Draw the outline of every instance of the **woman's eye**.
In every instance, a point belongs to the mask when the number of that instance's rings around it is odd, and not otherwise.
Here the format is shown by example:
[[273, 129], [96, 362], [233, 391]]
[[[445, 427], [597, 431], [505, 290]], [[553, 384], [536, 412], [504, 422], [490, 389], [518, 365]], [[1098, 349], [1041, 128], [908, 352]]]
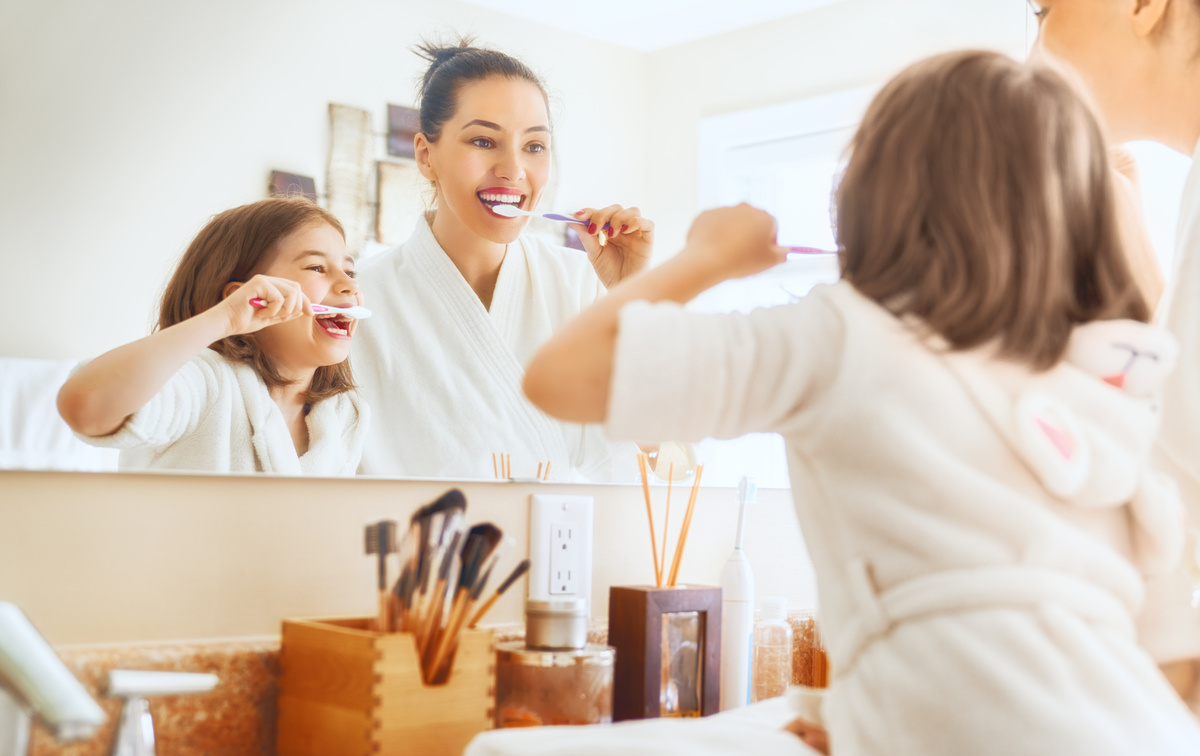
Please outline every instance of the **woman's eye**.
[[534, 143], [527, 146], [527, 150], [532, 153], [537, 154], [543, 153], [547, 149], [545, 145], [538, 143]]
[[1035, 0], [1027, 0], [1029, 6], [1033, 14], [1037, 17], [1039, 21], [1045, 16], [1048, 10]]
[[492, 147], [492, 142], [490, 139], [479, 137], [481, 138], [472, 139], [470, 143], [475, 146], [486, 149]]
[[357, 277], [357, 274], [355, 270], [345, 270], [344, 272], [348, 277], [353, 279]]
[[310, 270], [319, 273], [325, 273], [325, 266], [321, 265], [313, 265], [307, 267], [306, 270]]

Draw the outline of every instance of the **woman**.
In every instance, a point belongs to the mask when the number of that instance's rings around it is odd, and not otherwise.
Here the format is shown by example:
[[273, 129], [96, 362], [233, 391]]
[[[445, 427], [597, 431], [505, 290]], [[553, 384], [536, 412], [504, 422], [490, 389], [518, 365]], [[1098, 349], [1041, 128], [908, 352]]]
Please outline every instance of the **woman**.
[[[1152, 139], [1186, 155], [1200, 155], [1200, 0], [1030, 0], [1039, 22], [1038, 48], [1073, 67], [1088, 86], [1114, 143]], [[1174, 277], [1158, 312], [1181, 345], [1177, 367], [1165, 386], [1163, 422], [1157, 452], [1159, 467], [1174, 476], [1189, 512], [1193, 529], [1200, 524], [1200, 171], [1194, 163], [1185, 188], [1176, 245]], [[1195, 711], [1200, 709], [1200, 615], [1191, 605], [1192, 582], [1184, 568], [1171, 580], [1148, 586], [1148, 613], [1142, 619], [1142, 640]]]
[[[579, 227], [587, 256], [522, 233], [529, 217], [507, 217], [491, 209], [503, 203], [527, 211], [535, 210], [551, 176], [552, 131], [545, 90], [535, 73], [515, 58], [463, 42], [453, 47], [422, 46], [419, 51], [430, 63], [419, 92], [420, 132], [415, 138], [415, 157], [422, 175], [434, 184], [437, 204], [406, 243], [363, 265], [361, 281], [377, 313], [354, 354], [363, 392], [378, 418], [364, 453], [362, 473], [454, 477], [516, 476], [571, 480], [576, 473], [590, 480], [610, 480], [616, 468], [633, 467], [635, 448], [608, 443], [598, 427], [556, 422], [533, 407], [519, 391], [526, 361], [559, 326], [597, 299], [606, 287], [647, 266], [652, 250], [653, 224], [632, 207], [587, 208], [575, 214], [589, 223]], [[504, 454], [511, 464], [506, 473], [492, 456]]]

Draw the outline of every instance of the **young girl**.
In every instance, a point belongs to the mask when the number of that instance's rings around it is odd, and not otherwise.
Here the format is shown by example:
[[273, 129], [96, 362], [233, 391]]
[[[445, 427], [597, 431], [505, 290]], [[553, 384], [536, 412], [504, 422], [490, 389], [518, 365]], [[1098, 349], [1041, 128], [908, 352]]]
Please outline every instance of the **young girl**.
[[218, 214], [199, 234], [186, 251], [163, 296], [157, 332], [113, 350], [81, 366], [64, 385], [57, 400], [63, 418], [86, 442], [122, 449], [120, 467], [322, 475], [353, 475], [360, 460], [368, 412], [354, 388], [347, 356], [358, 322], [350, 317], [314, 314], [312, 303], [343, 307], [363, 304], [340, 223], [331, 214], [303, 198], [279, 198], [249, 204]]
[[584, 208], [575, 214], [589, 223], [578, 227], [588, 255], [524, 234], [529, 217], [504, 217], [492, 208], [503, 203], [525, 211], [556, 212], [538, 204], [550, 180], [553, 134], [544, 86], [526, 64], [500, 52], [474, 47], [466, 39], [456, 46], [419, 48], [430, 63], [419, 92], [420, 132], [414, 139], [417, 167], [435, 188], [435, 210], [420, 221], [409, 241], [364, 264], [362, 282], [377, 315], [354, 352], [363, 394], [376, 412], [393, 422], [374, 424], [362, 468], [363, 473], [477, 478], [494, 476], [494, 455], [507, 454], [514, 476], [533, 477], [545, 461], [553, 480], [610, 479], [622, 463], [636, 476], [636, 449], [609, 445], [598, 426], [558, 423], [534, 408], [519, 390], [525, 363], [557, 328], [596, 300], [606, 287], [643, 268], [650, 257], [654, 226], [633, 207]]
[[693, 439], [774, 430], [786, 438], [797, 513], [815, 566], [833, 677], [824, 712], [835, 754], [1200, 754], [1200, 728], [1137, 641], [1132, 622], [1142, 603], [1143, 577], [1174, 565], [1183, 539], [1172, 486], [1145, 466], [1159, 418], [1154, 396], [1174, 353], [1171, 337], [1146, 324], [1150, 314], [1123, 251], [1104, 139], [1090, 112], [1060, 75], [988, 52], [939, 56], [911, 67], [883, 89], [864, 116], [836, 197], [843, 282], [818, 288], [797, 304], [740, 315], [694, 315], [678, 305], [720, 281], [761, 271], [783, 259], [771, 217], [744, 206], [702, 214], [678, 257], [622, 285], [558, 334], [530, 364], [524, 387], [534, 402], [556, 417], [606, 422], [614, 437]]
[[[1083, 77], [1098, 104], [1112, 138], [1118, 142], [1152, 139], [1195, 159], [1184, 189], [1175, 253], [1175, 269], [1168, 294], [1159, 313], [1182, 347], [1178, 364], [1165, 385], [1163, 422], [1155, 461], [1176, 479], [1193, 524], [1200, 523], [1200, 0], [1152, 0], [1134, 3], [1116, 3], [1097, 0], [1030, 0], [1039, 22], [1038, 49], [1070, 64]], [[1152, 590], [1176, 595], [1174, 617], [1159, 616], [1160, 624], [1175, 627], [1175, 633], [1156, 633], [1152, 643], [1172, 681], [1200, 715], [1200, 609], [1189, 604], [1194, 581], [1183, 571], [1152, 586]]]

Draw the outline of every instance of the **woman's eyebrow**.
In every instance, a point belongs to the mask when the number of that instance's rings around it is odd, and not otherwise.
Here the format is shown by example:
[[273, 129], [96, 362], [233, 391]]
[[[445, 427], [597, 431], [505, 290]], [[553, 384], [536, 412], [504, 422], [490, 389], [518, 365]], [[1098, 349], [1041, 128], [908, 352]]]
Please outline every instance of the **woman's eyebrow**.
[[[495, 123], [481, 119], [475, 119], [463, 125], [462, 131], [472, 126], [480, 126], [498, 131], [503, 131], [502, 127]], [[550, 132], [549, 127], [544, 125], [536, 125], [526, 129], [524, 133], [528, 133], [537, 131], [544, 132]]]

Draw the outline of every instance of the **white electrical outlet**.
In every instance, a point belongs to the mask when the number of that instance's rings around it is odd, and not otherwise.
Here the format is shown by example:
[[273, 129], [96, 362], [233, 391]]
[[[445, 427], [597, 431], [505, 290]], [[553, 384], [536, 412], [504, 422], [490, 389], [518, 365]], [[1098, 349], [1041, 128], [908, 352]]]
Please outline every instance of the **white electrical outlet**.
[[530, 568], [529, 598], [543, 600], [576, 596], [587, 599], [590, 605], [593, 541], [593, 498], [588, 496], [554, 495], [535, 494], [530, 497]]

